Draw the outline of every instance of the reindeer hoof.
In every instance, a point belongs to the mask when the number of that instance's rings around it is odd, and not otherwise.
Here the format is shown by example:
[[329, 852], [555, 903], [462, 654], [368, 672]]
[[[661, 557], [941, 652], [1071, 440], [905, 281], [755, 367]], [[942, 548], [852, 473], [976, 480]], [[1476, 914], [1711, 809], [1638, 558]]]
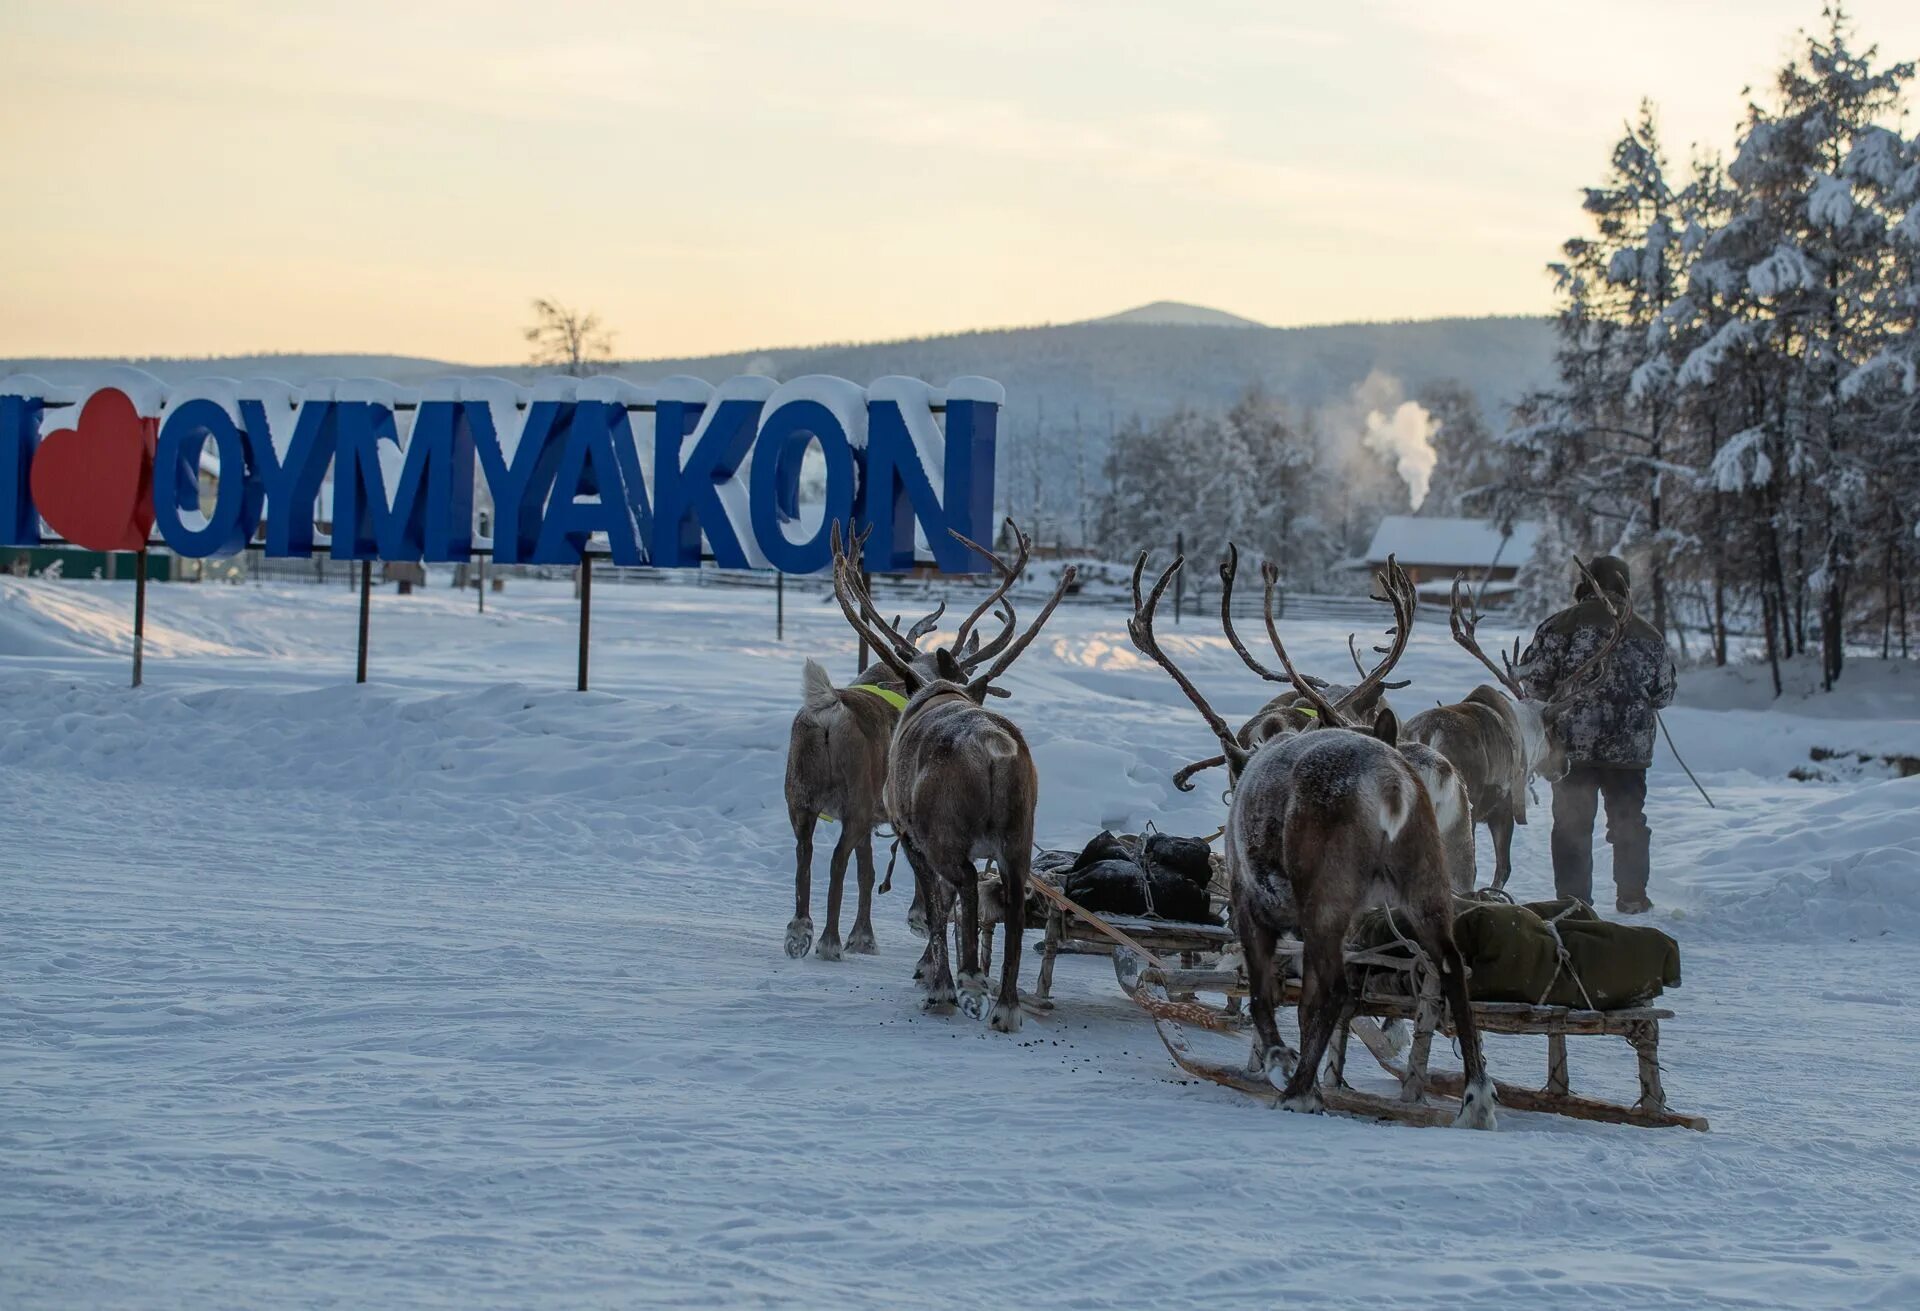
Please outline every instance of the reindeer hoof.
[[997, 1032], [1008, 1033], [1016, 1033], [1021, 1030], [1023, 1022], [1023, 1012], [1018, 1002], [1010, 1003], [1004, 998], [995, 1002], [989, 1017], [990, 1027]]
[[926, 1013], [943, 1015], [952, 1013], [956, 1007], [957, 995], [950, 985], [944, 988], [930, 988], [922, 999], [921, 1008]]
[[1457, 1127], [1488, 1130], [1496, 1129], [1496, 1100], [1491, 1085], [1485, 1081], [1468, 1085], [1463, 1094], [1460, 1109], [1453, 1123]]
[[1257, 1076], [1264, 1075], [1277, 1088], [1282, 1088], [1292, 1075], [1296, 1064], [1294, 1053], [1283, 1044], [1263, 1050], [1255, 1043], [1248, 1064], [1248, 1072]]
[[846, 940], [845, 951], [851, 954], [877, 954], [877, 945], [873, 931], [870, 926], [857, 925]]
[[1295, 1095], [1283, 1097], [1279, 1103], [1281, 1108], [1288, 1111], [1301, 1113], [1316, 1114], [1324, 1111], [1324, 1102], [1318, 1088], [1314, 1087]]
[[842, 945], [838, 935], [830, 929], [819, 938], [816, 950], [817, 959], [827, 961], [839, 961], [842, 957]]
[[807, 954], [813, 943], [813, 925], [811, 919], [806, 917], [795, 917], [788, 926], [785, 939], [785, 953], [792, 958], [800, 958]]

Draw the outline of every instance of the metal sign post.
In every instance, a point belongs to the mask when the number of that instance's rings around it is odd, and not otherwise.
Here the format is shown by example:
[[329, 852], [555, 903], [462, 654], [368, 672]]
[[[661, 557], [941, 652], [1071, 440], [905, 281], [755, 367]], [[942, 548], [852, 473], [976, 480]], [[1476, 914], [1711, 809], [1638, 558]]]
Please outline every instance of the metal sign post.
[[367, 681], [370, 616], [371, 560], [361, 562], [356, 684], [363, 684]]
[[579, 633], [577, 675], [577, 691], [584, 692], [588, 690], [589, 674], [589, 648], [591, 617], [592, 562], [590, 553], [583, 551], [581, 559]]
[[133, 631], [133, 653], [131, 686], [135, 688], [142, 686], [143, 670], [144, 625], [148, 568], [148, 551], [144, 546], [136, 554], [135, 587], [135, 605]]

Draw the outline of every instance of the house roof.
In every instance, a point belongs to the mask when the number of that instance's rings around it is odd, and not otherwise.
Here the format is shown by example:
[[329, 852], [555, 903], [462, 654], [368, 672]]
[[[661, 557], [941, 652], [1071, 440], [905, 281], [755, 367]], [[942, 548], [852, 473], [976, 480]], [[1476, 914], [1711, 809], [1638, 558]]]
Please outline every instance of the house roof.
[[1518, 567], [1532, 556], [1541, 528], [1537, 522], [1519, 521], [1512, 525], [1512, 537], [1504, 539], [1494, 521], [1480, 519], [1404, 516], [1386, 516], [1376, 530], [1365, 557], [1369, 564], [1382, 565], [1391, 553], [1404, 565], [1456, 568], [1486, 568], [1496, 563]]

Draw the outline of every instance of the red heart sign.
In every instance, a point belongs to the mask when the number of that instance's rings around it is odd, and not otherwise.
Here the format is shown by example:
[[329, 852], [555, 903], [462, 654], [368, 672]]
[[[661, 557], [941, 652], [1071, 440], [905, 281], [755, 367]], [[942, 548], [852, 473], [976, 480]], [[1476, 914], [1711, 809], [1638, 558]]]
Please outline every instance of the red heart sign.
[[31, 470], [31, 492], [39, 513], [63, 539], [97, 551], [138, 550], [146, 546], [153, 521], [152, 468], [159, 420], [141, 416], [125, 392], [110, 388], [97, 391], [84, 403], [76, 428], [53, 431], [40, 441]]

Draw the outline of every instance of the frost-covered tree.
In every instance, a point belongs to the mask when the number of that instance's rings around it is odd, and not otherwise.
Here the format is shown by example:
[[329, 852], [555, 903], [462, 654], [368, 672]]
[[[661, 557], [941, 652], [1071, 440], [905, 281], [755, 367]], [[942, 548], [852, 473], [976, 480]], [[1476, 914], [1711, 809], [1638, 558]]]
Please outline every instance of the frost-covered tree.
[[1681, 381], [1716, 395], [1742, 383], [1752, 390], [1756, 422], [1715, 453], [1711, 474], [1716, 491], [1755, 491], [1767, 517], [1761, 540], [1770, 645], [1783, 655], [1810, 648], [1817, 635], [1827, 687], [1841, 674], [1851, 598], [1863, 543], [1873, 527], [1875, 463], [1885, 442], [1873, 411], [1842, 385], [1886, 346], [1891, 184], [1898, 181], [1883, 167], [1866, 166], [1893, 133], [1881, 123], [1896, 112], [1912, 63], [1876, 67], [1877, 49], [1855, 50], [1843, 12], [1836, 8], [1776, 80], [1776, 104], [1752, 104], [1728, 174], [1734, 201], [1725, 223], [1702, 244], [1714, 287], [1732, 297], [1733, 314], [1682, 366]]
[[1250, 554], [1280, 562], [1290, 587], [1326, 587], [1342, 548], [1324, 506], [1333, 494], [1316, 431], [1286, 406], [1253, 389], [1222, 414], [1186, 407], [1150, 425], [1132, 421], [1115, 434], [1105, 467], [1108, 489], [1099, 506], [1098, 532], [1100, 547], [1113, 558], [1126, 559], [1142, 549], [1165, 551], [1180, 542], [1194, 561], [1217, 560], [1230, 540]]
[[1674, 607], [1705, 619], [1714, 659], [1726, 660], [1729, 627], [1755, 622], [1774, 661], [1817, 650], [1828, 687], [1841, 673], [1848, 640], [1876, 621], [1883, 649], [1891, 651], [1895, 623], [1906, 650], [1906, 601], [1920, 491], [1920, 290], [1920, 144], [1901, 132], [1902, 93], [1915, 68], [1857, 47], [1844, 13], [1834, 8], [1775, 79], [1771, 98], [1750, 104], [1729, 165], [1702, 154], [1677, 189], [1670, 182], [1648, 106], [1615, 148], [1607, 178], [1585, 196], [1591, 231], [1568, 243], [1553, 270], [1560, 296], [1558, 383], [1520, 405], [1500, 507], [1547, 506], [1551, 541], [1564, 550], [1629, 552], [1641, 566], [1652, 618], [1685, 642]]
[[1560, 298], [1558, 386], [1523, 402], [1524, 422], [1514, 436], [1531, 487], [1544, 495], [1571, 535], [1617, 554], [1635, 554], [1644, 560], [1655, 628], [1667, 629], [1667, 561], [1683, 540], [1669, 528], [1668, 491], [1673, 480], [1692, 477], [1674, 449], [1677, 369], [1669, 310], [1680, 294], [1683, 272], [1681, 205], [1670, 182], [1652, 105], [1645, 102], [1614, 149], [1605, 182], [1587, 190], [1583, 204], [1593, 230], [1564, 244], [1562, 259], [1550, 266]]
[[1415, 399], [1425, 409], [1437, 427], [1432, 441], [1436, 454], [1435, 467], [1426, 498], [1418, 511], [1425, 516], [1475, 516], [1484, 512], [1490, 495], [1497, 489], [1502, 470], [1498, 445], [1473, 394], [1456, 380], [1436, 380], [1420, 388]]

